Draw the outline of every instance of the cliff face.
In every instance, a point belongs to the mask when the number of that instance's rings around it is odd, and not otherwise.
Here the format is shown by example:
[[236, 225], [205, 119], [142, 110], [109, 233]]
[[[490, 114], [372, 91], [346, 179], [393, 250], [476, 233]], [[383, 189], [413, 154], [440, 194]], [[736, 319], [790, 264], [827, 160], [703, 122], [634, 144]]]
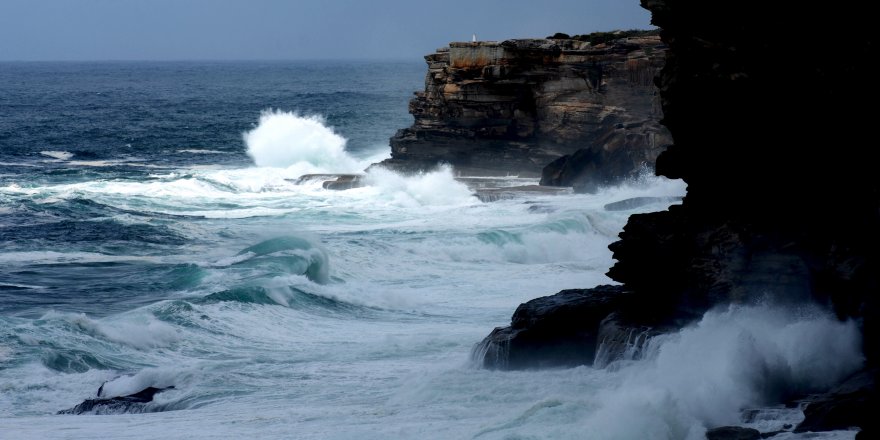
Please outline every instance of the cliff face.
[[[657, 80], [663, 102], [664, 120], [676, 142], [657, 159], [656, 173], [688, 182], [688, 194], [681, 206], [662, 212], [631, 217], [618, 242], [610, 246], [618, 262], [608, 274], [670, 317], [695, 316], [716, 304], [762, 301], [797, 304], [811, 302], [828, 306], [842, 319], [852, 319], [860, 324], [868, 370], [812, 402], [805, 410], [806, 419], [795, 431], [819, 431], [859, 425], [863, 430], [859, 438], [874, 438], [876, 426], [873, 415], [861, 409], [877, 405], [876, 377], [880, 354], [880, 318], [876, 296], [880, 289], [880, 182], [876, 177], [872, 136], [863, 129], [877, 119], [873, 104], [878, 98], [872, 64], [878, 53], [869, 7], [851, 0], [829, 5], [749, 0], [731, 3], [690, 0], [642, 0], [669, 46], [668, 61]], [[792, 38], [804, 29], [823, 29], [809, 44], [795, 43]], [[846, 35], [845, 44], [836, 37]]]
[[[841, 317], [854, 317], [864, 323], [866, 353], [872, 362], [877, 361], [875, 292], [880, 291], [880, 192], [870, 147], [875, 143], [864, 129], [877, 118], [871, 103], [878, 98], [871, 65], [878, 49], [862, 3], [847, 1], [832, 8], [752, 1], [724, 4], [694, 0], [642, 0], [669, 46], [668, 61], [657, 80], [663, 102], [664, 120], [676, 142], [657, 159], [656, 173], [688, 182], [688, 194], [681, 206], [669, 211], [632, 217], [619, 242], [611, 246], [618, 262], [608, 275], [637, 290], [676, 292], [665, 302], [683, 304], [698, 313], [715, 303], [744, 301], [761, 293], [785, 301], [813, 300], [832, 306]], [[835, 38], [818, 37], [805, 44], [792, 42], [799, 29], [822, 29], [826, 36], [847, 34], [845, 45]]]
[[391, 140], [392, 158], [383, 162], [384, 166], [403, 171], [430, 169], [442, 162], [451, 164], [462, 175], [504, 175], [539, 176], [546, 165], [561, 156], [586, 148], [615, 164], [614, 175], [628, 174], [645, 163], [653, 164], [657, 155], [670, 139], [667, 132], [658, 122], [661, 114], [653, 78], [663, 64], [665, 46], [656, 35], [637, 38], [625, 38], [597, 45], [571, 39], [509, 40], [502, 42], [453, 43], [424, 58], [428, 64], [425, 88], [410, 102], [410, 111], [415, 118], [414, 126], [399, 131]]
[[[617, 262], [608, 275], [624, 285], [604, 303], [621, 299], [604, 319], [582, 312], [565, 335], [595, 338], [596, 333], [617, 328], [674, 328], [689, 323], [714, 305], [755, 301], [798, 304], [808, 302], [825, 305], [843, 319], [853, 319], [861, 326], [868, 369], [858, 390], [835, 391], [806, 410], [807, 418], [799, 429], [822, 430], [850, 426], [875, 429], [871, 414], [850, 409], [876, 405], [876, 373], [880, 359], [880, 321], [876, 296], [880, 289], [880, 182], [876, 177], [872, 137], [868, 129], [876, 119], [877, 88], [872, 86], [877, 49], [869, 5], [849, 0], [832, 5], [744, 0], [732, 3], [700, 0], [642, 0], [669, 47], [665, 66], [657, 79], [666, 124], [676, 142], [656, 159], [657, 174], [684, 179], [689, 185], [683, 204], [662, 212], [631, 216], [619, 241], [610, 246]], [[556, 342], [517, 341], [528, 329], [511, 327], [494, 331], [480, 347], [497, 358], [483, 357], [486, 367], [510, 367], [497, 359], [530, 359], [518, 365], [573, 365], [569, 358], [539, 358], [547, 354], [528, 349]], [[609, 297], [608, 288], [599, 286], [575, 297], [562, 291], [555, 302], [566, 301], [566, 307], [596, 308], [581, 298]], [[540, 323], [568, 318], [556, 310], [535, 308], [549, 299], [522, 304], [516, 314], [541, 313]], [[806, 29], [823, 30], [805, 41], [797, 37]], [[585, 353], [581, 359], [596, 359], [596, 353]], [[526, 347], [514, 354], [507, 353], [517, 347]], [[595, 347], [581, 339], [581, 347]]]

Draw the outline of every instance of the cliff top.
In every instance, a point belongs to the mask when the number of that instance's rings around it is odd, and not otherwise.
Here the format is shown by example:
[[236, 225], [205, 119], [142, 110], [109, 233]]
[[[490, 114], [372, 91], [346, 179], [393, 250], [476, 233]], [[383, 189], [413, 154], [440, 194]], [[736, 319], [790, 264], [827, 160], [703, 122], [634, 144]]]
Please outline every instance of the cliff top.
[[[504, 41], [543, 41], [570, 40], [583, 43], [587, 43], [592, 46], [598, 46], [598, 45], [624, 39], [638, 39], [647, 38], [651, 40], [659, 40], [660, 30], [656, 29], [650, 30], [633, 29], [629, 30], [617, 30], [611, 31], [595, 32], [588, 34], [578, 34], [573, 36], [563, 33], [558, 32], [545, 38], [531, 39], [510, 39]], [[503, 43], [501, 42], [488, 40], [486, 41], [454, 42], [450, 43], [450, 47], [476, 47], [485, 46], [492, 47]]]
[[448, 47], [437, 49], [438, 53], [448, 52], [449, 48], [462, 49], [466, 48], [475, 49], [493, 49], [501, 47], [507, 49], [523, 51], [557, 52], [586, 51], [600, 51], [609, 47], [622, 44], [629, 45], [649, 46], [653, 45], [660, 46], [664, 44], [656, 31], [620, 31], [601, 33], [602, 37], [592, 33], [588, 36], [577, 35], [571, 38], [564, 34], [556, 34], [551, 37], [540, 39], [511, 39], [499, 41], [451, 42]]
[[546, 38], [553, 39], [567, 40], [568, 39], [591, 43], [593, 45], [597, 45], [608, 42], [625, 38], [659, 37], [660, 29], [646, 30], [632, 29], [630, 30], [618, 30], [603, 32], [595, 32], [588, 34], [570, 36], [564, 33], [557, 33]]

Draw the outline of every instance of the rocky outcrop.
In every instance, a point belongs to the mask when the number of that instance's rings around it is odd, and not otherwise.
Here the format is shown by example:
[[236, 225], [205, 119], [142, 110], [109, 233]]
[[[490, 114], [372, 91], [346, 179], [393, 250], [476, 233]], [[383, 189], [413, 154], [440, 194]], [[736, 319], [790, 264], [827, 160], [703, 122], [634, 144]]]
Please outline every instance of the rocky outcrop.
[[624, 211], [631, 210], [650, 205], [660, 205], [667, 206], [671, 204], [681, 202], [682, 197], [674, 196], [668, 196], [666, 197], [635, 197], [609, 203], [604, 205], [604, 209], [608, 211]]
[[571, 366], [592, 364], [599, 343], [598, 336], [600, 322], [630, 298], [628, 292], [620, 286], [598, 286], [592, 289], [575, 289], [562, 291], [555, 295], [535, 299], [520, 305], [514, 313], [509, 327], [497, 328], [481, 343], [474, 348], [473, 358], [481, 366], [494, 369], [516, 369]]
[[606, 366], [612, 362], [623, 359], [638, 359], [643, 345], [651, 337], [676, 327], [675, 323], [666, 316], [659, 314], [635, 298], [633, 292], [623, 286], [602, 285], [589, 289], [576, 289], [564, 290], [554, 295], [537, 298], [520, 305], [513, 314], [510, 326], [497, 328], [473, 349], [472, 359], [482, 367], [493, 369], [524, 369], [586, 365]]
[[94, 414], [98, 415], [132, 413], [155, 412], [162, 411], [164, 408], [160, 406], [149, 407], [147, 404], [153, 401], [155, 395], [164, 391], [175, 388], [172, 386], [164, 388], [148, 387], [140, 391], [129, 395], [104, 398], [100, 398], [102, 386], [98, 393], [98, 398], [92, 399], [88, 399], [70, 409], [59, 411], [58, 414], [72, 414], [76, 415], [87, 414]]
[[878, 402], [876, 383], [877, 371], [864, 371], [850, 377], [841, 384], [824, 394], [811, 396], [805, 399], [806, 407], [804, 411], [805, 419], [793, 430], [797, 433], [803, 432], [845, 429], [857, 426], [870, 429], [876, 427], [874, 407], [875, 409]]
[[[663, 104], [664, 120], [676, 142], [656, 159], [657, 174], [686, 180], [689, 191], [682, 204], [666, 211], [631, 216], [618, 243], [610, 245], [617, 263], [609, 272], [654, 318], [684, 324], [717, 304], [747, 302], [757, 298], [780, 302], [813, 302], [829, 306], [842, 319], [852, 319], [861, 325], [864, 353], [870, 368], [880, 363], [880, 323], [876, 294], [880, 289], [880, 182], [876, 177], [870, 130], [876, 118], [873, 103], [878, 102], [878, 89], [872, 86], [877, 48], [870, 6], [851, 0], [833, 5], [745, 0], [731, 3], [696, 0], [642, 0], [669, 47], [666, 64], [657, 80]], [[877, 398], [874, 377], [852, 390], [810, 404], [802, 430], [838, 429], [846, 425], [876, 430], [856, 408]], [[797, 39], [804, 29], [822, 29], [824, 34], [805, 42]]]
[[710, 429], [706, 432], [706, 440], [760, 440], [762, 437], [760, 432], [754, 429], [732, 426], [727, 426]]
[[520, 186], [493, 188], [480, 188], [475, 190], [474, 194], [480, 201], [485, 203], [489, 202], [493, 202], [501, 200], [507, 200], [520, 198], [528, 196], [556, 195], [563, 194], [570, 194], [571, 190], [567, 188], [563, 188], [533, 185], [527, 185], [525, 186]]
[[[632, 168], [633, 162], [631, 156], [633, 149], [618, 149], [610, 151], [586, 148], [563, 156], [555, 160], [543, 168], [540, 183], [549, 186], [568, 186], [580, 193], [595, 193], [603, 186], [607, 186], [616, 182], [623, 176], [630, 174], [638, 170]], [[625, 173], [621, 172], [628, 169], [632, 171]], [[647, 166], [649, 162], [642, 163]]]
[[[410, 102], [410, 111], [415, 118], [414, 126], [399, 131], [391, 140], [392, 156], [381, 165], [406, 172], [428, 169], [448, 162], [461, 175], [519, 175], [525, 177], [540, 177], [543, 167], [558, 158], [584, 149], [603, 164], [597, 179], [603, 181], [631, 174], [645, 164], [651, 164], [670, 139], [667, 131], [659, 123], [661, 113], [653, 78], [663, 64], [665, 46], [655, 34], [614, 40], [598, 44], [572, 39], [523, 39], [498, 42], [453, 43], [424, 58], [428, 64], [425, 89]], [[546, 185], [571, 184], [558, 179]]]
[[361, 174], [306, 174], [294, 179], [285, 179], [296, 185], [301, 185], [313, 182], [322, 182], [323, 189], [336, 190], [347, 190], [364, 186], [364, 181], [365, 175]]

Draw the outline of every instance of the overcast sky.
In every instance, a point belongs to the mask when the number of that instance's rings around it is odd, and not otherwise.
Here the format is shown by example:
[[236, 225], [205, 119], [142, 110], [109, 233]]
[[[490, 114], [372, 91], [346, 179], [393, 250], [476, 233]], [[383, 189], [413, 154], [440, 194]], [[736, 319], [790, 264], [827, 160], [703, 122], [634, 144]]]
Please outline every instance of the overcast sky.
[[639, 0], [317, 0], [0, 0], [0, 60], [234, 60], [257, 59], [415, 59], [451, 41], [469, 41], [474, 32], [480, 40], [501, 40], [509, 38], [543, 37], [556, 32], [574, 34], [616, 29], [649, 28], [649, 14], [639, 7]]

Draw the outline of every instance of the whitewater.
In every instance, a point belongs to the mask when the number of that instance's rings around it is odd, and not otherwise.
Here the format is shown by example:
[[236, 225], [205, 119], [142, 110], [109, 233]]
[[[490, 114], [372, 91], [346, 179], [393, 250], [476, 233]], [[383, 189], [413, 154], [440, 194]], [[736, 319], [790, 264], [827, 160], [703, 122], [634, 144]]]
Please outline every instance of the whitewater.
[[[493, 371], [477, 368], [471, 349], [495, 327], [507, 325], [517, 304], [562, 290], [613, 282], [604, 275], [613, 262], [609, 249], [630, 214], [668, 208], [660, 202], [629, 211], [607, 211], [605, 204], [637, 196], [675, 197], [685, 195], [684, 183], [647, 175], [591, 195], [532, 195], [485, 203], [448, 168], [406, 176], [374, 168], [366, 174], [364, 187], [343, 191], [324, 190], [319, 179], [299, 179], [303, 174], [359, 172], [387, 155], [387, 145], [353, 144], [323, 113], [265, 107], [246, 129], [232, 134], [238, 142], [170, 146], [164, 149], [131, 151], [125, 147], [111, 155], [36, 143], [24, 152], [1, 151], [0, 187], [0, 439], [89, 438], [450, 439], [701, 439], [708, 427], [735, 424], [773, 431], [803, 418], [797, 408], [767, 407], [781, 388], [806, 393], [829, 386], [862, 366], [859, 333], [854, 323], [840, 322], [818, 308], [751, 304], [716, 309], [682, 331], [650, 340], [640, 358], [616, 361], [607, 366], [531, 371]], [[129, 395], [150, 386], [167, 389], [136, 413], [57, 415], [88, 398]], [[800, 435], [784, 433], [773, 438], [852, 439], [855, 431]], [[533, 180], [510, 177], [485, 181], [496, 186], [535, 184]], [[762, 417], [745, 422], [741, 410], [763, 407]]]

